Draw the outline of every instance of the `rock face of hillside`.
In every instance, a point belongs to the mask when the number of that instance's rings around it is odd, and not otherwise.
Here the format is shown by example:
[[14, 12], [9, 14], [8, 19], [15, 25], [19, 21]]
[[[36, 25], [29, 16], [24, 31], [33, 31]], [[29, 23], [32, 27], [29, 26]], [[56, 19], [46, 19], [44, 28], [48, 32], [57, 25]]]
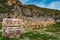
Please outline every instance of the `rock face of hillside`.
[[24, 18], [28, 18], [27, 19], [32, 17], [33, 18], [47, 17], [45, 18], [50, 17], [51, 17], [55, 19], [60, 19], [60, 11], [51, 9], [41, 8], [34, 5], [23, 5], [20, 1], [16, 0], [2, 0], [4, 1], [0, 0], [0, 20], [1, 22], [3, 18], [8, 18], [6, 17], [11, 18], [22, 18], [20, 17]]

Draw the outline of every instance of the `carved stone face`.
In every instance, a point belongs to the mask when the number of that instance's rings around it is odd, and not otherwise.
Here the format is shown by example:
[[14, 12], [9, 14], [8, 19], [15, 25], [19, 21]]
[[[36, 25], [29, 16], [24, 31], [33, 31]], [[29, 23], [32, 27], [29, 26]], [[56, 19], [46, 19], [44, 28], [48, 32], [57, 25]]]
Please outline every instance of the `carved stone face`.
[[12, 5], [16, 4], [17, 0], [8, 0], [7, 2], [8, 6], [12, 6]]

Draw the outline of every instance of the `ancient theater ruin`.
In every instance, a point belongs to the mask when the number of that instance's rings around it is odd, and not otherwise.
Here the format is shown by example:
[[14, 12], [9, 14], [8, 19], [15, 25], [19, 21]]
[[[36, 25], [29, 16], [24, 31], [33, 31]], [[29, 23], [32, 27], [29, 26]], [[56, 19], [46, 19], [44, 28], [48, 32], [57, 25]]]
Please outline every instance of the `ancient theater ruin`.
[[43, 18], [41, 21], [41, 18], [37, 18], [37, 21], [35, 17], [34, 19], [32, 18], [26, 18], [22, 19], [24, 18], [19, 19], [14, 17], [15, 18], [4, 18], [2, 23], [3, 25], [3, 35], [4, 37], [15, 38], [19, 38], [21, 34], [25, 33], [27, 31], [25, 30], [30, 30], [34, 28], [43, 28], [48, 26], [51, 25], [55, 24], [55, 20], [52, 18], [45, 18], [41, 17]]
[[[2, 26], [3, 26], [2, 29], [3, 29], [3, 33], [2, 36], [4, 36], [4, 37], [9, 37], [9, 38], [19, 38], [21, 34], [25, 33], [26, 32], [26, 30], [30, 30], [34, 28], [43, 28], [52, 25], [56, 23], [55, 21], [54, 18], [50, 17], [49, 15], [47, 18], [46, 16], [39, 16], [39, 17], [37, 17], [39, 14], [38, 14], [40, 11], [38, 12], [38, 10], [36, 10], [37, 8], [35, 9], [35, 8], [34, 9], [31, 8], [32, 10], [30, 10], [30, 8], [27, 7], [27, 6], [23, 6], [19, 4], [19, 2], [18, 3], [16, 2], [16, 0], [9, 0], [7, 1], [7, 4], [10, 7], [10, 6], [14, 5], [14, 8], [10, 10], [14, 13], [10, 13], [8, 12], [10, 15], [7, 15], [7, 16], [10, 16], [11, 18], [8, 18], [8, 17], [4, 16], [4, 18], [3, 18]], [[43, 12], [41, 14], [45, 14]], [[31, 12], [33, 12], [31, 13]], [[17, 4], [16, 4], [17, 3]], [[15, 4], [16, 4], [16, 5]], [[39, 9], [40, 10], [40, 9]], [[37, 15], [36, 14], [37, 14]], [[32, 15], [32, 16], [31, 16]]]

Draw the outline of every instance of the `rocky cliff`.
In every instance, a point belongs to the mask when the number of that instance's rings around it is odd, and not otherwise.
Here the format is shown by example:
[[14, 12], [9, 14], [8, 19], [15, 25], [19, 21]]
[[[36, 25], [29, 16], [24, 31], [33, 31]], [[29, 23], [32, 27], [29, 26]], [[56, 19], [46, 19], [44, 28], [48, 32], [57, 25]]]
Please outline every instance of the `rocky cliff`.
[[60, 10], [49, 9], [45, 8], [38, 7], [34, 5], [23, 5], [20, 1], [16, 0], [2, 0], [4, 1], [0, 0], [0, 20], [1, 22], [3, 18], [8, 18], [6, 17], [11, 18], [28, 18], [26, 19], [31, 18], [29, 19], [33, 18], [37, 18], [35, 19], [42, 17], [47, 17], [45, 18], [50, 17], [51, 17], [55, 19], [60, 19]]

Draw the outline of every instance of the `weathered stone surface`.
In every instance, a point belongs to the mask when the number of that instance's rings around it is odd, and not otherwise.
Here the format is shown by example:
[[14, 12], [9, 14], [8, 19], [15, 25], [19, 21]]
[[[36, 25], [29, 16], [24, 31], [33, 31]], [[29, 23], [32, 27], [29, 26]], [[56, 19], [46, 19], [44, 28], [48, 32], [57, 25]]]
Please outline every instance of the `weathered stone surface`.
[[[20, 27], [4, 27], [3, 30], [3, 36], [6, 37], [15, 38], [20, 37], [21, 34], [23, 33], [24, 29]], [[16, 37], [16, 36], [17, 36], [18, 37]]]
[[3, 35], [4, 37], [15, 38], [19, 38], [21, 34], [23, 34], [25, 32], [25, 28], [24, 28], [22, 19], [12, 19], [7, 18], [3, 19], [3, 23], [2, 21], [3, 27]]

